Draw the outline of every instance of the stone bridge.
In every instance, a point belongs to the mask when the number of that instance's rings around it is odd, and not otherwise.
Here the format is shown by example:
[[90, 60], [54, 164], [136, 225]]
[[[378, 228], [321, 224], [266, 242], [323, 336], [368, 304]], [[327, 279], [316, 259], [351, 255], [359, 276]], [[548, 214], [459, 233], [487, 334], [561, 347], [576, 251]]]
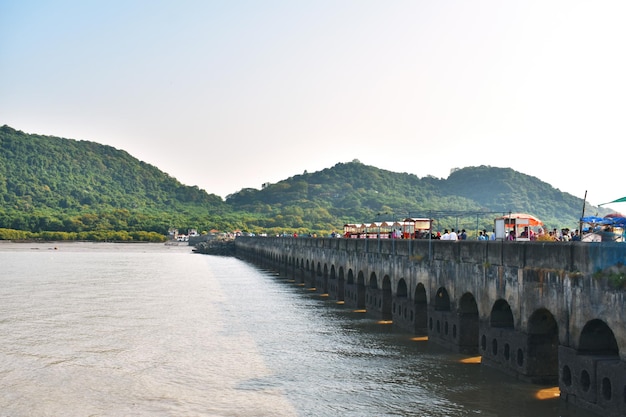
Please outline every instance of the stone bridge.
[[410, 332], [428, 336], [429, 340], [461, 353], [480, 354], [482, 364], [499, 369], [517, 378], [539, 384], [558, 384], [562, 400], [606, 416], [626, 416], [626, 334], [624, 305], [626, 290], [626, 243], [462, 241], [383, 239], [343, 239], [242, 237], [235, 240], [237, 256], [259, 263], [267, 264], [353, 308], [366, 309], [367, 313]]

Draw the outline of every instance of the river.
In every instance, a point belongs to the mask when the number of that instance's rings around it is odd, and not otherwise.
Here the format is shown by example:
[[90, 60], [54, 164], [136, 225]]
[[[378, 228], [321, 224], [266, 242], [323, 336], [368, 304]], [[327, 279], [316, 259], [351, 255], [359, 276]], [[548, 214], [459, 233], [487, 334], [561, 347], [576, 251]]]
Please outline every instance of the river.
[[0, 417], [81, 416], [234, 416], [238, 417], [323, 416], [382, 417], [387, 416], [452, 417], [462, 416], [505, 417], [598, 417], [564, 403], [549, 393], [538, 399], [540, 387], [521, 382], [455, 354], [342, 305], [269, 270], [263, 270], [235, 258], [194, 254], [190, 247], [153, 244], [72, 243], [0, 243]]

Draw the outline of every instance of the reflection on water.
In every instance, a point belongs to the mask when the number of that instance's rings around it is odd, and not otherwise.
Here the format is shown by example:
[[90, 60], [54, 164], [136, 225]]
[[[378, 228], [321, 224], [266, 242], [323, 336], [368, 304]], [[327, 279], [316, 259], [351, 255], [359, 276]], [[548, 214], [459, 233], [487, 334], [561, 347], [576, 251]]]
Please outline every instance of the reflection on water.
[[422, 338], [397, 331], [391, 323], [374, 320], [362, 311], [349, 308], [271, 271], [261, 270], [236, 259], [192, 254], [189, 247], [154, 245], [76, 244], [40, 245], [2, 243], [0, 247], [0, 390], [0, 415], [13, 417], [70, 415], [119, 416], [436, 416], [589, 417], [580, 410], [570, 410], [549, 392], [538, 392], [540, 387], [522, 383], [480, 365], [478, 359], [448, 352]]

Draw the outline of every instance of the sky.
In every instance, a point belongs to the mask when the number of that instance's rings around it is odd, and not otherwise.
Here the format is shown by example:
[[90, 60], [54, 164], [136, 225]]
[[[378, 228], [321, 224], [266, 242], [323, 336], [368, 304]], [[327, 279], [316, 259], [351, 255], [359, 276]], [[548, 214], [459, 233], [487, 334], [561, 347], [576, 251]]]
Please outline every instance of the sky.
[[[30, 133], [93, 141], [114, 147], [156, 167], [182, 182], [224, 197], [245, 188], [256, 188], [307, 172], [313, 172], [354, 160], [390, 171], [445, 178], [456, 168], [484, 165], [509, 168], [536, 177], [558, 189], [597, 205], [626, 196], [623, 155], [626, 107], [625, 1], [534, 0], [516, 1], [487, 0], [387, 1], [355, 0], [278, 1], [206, 0], [0, 0], [0, 124]], [[626, 212], [626, 202], [606, 206]]]

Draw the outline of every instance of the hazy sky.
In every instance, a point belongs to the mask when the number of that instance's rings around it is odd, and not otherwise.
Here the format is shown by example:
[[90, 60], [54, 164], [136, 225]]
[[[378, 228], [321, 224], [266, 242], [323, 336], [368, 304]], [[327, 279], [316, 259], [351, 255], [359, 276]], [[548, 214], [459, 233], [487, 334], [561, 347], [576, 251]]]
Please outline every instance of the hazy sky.
[[[452, 168], [484, 165], [508, 167], [536, 177], [567, 193], [586, 199], [595, 205], [626, 196], [624, 157], [626, 101], [626, 1], [501, 1], [468, 1], [266, 0], [180, 1], [0, 0], [0, 123], [26, 132], [87, 140], [113, 146], [155, 166], [184, 183], [224, 197], [247, 187], [258, 188], [306, 171], [313, 172], [355, 159], [386, 170], [447, 178]], [[609, 206], [626, 212], [626, 202]]]

